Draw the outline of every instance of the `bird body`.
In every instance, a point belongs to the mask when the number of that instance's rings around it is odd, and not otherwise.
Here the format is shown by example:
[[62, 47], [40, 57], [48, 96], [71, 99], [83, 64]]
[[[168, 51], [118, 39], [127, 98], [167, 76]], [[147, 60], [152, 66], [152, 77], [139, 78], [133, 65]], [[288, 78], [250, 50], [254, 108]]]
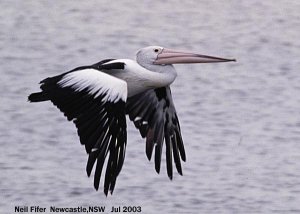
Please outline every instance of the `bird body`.
[[103, 65], [112, 65], [115, 63], [124, 63], [124, 69], [119, 69], [101, 70], [104, 72], [119, 79], [124, 80], [127, 84], [128, 94], [128, 98], [134, 95], [150, 89], [162, 87], [170, 85], [176, 78], [177, 74], [173, 66], [168, 66], [168, 72], [160, 73], [162, 72], [156, 72], [152, 70], [149, 70], [133, 60], [127, 59], [116, 59], [118, 60], [113, 60], [106, 63]]
[[62, 111], [66, 117], [76, 125], [81, 144], [85, 146], [86, 151], [89, 155], [86, 170], [89, 177], [94, 167], [94, 188], [98, 190], [104, 163], [107, 158], [107, 162], [104, 183], [104, 193], [113, 192], [117, 178], [124, 163], [127, 140], [126, 119], [125, 115], [129, 115], [129, 118], [139, 130], [142, 137], [146, 139], [146, 155], [150, 161], [154, 150], [155, 169], [159, 174], [163, 144], [164, 142], [166, 146], [166, 156], [167, 174], [171, 180], [173, 176], [173, 161], [179, 174], [182, 174], [181, 160], [185, 161], [186, 157], [178, 119], [171, 94], [170, 85], [175, 79], [177, 74], [172, 64], [177, 63], [193, 63], [226, 62], [234, 60], [172, 50], [157, 46], [150, 46], [137, 51], [136, 61], [128, 59], [107, 59], [92, 65], [79, 67], [57, 76], [47, 78], [41, 81], [41, 92], [33, 93], [28, 97], [30, 102], [50, 101]]

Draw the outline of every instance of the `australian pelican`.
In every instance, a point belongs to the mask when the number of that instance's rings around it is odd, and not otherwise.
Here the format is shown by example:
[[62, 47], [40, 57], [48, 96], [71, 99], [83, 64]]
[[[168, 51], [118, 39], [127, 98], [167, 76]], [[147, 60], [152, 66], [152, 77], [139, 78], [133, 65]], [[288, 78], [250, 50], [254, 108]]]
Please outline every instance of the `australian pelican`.
[[175, 79], [177, 74], [172, 64], [179, 63], [210, 63], [236, 61], [232, 59], [227, 59], [173, 50], [157, 46], [150, 46], [137, 51], [136, 60], [126, 59], [107, 59], [92, 65], [79, 67], [57, 76], [46, 78], [40, 82], [41, 92], [33, 93], [28, 97], [30, 102], [50, 101], [62, 111], [69, 121], [73, 121], [76, 125], [81, 144], [85, 145], [86, 151], [89, 155], [86, 168], [87, 175], [90, 176], [93, 167], [96, 162], [94, 177], [94, 188], [98, 190], [103, 167], [106, 157], [107, 161], [104, 184], [104, 192], [107, 196], [109, 191], [113, 193], [117, 177], [121, 170], [124, 162], [127, 139], [126, 122], [125, 114], [128, 114], [130, 119], [139, 130], [142, 137], [146, 139], [146, 155], [150, 161], [153, 150], [155, 150], [154, 159], [156, 172], [160, 173], [160, 167], [163, 144], [165, 141], [166, 149], [166, 163], [168, 176], [172, 180], [173, 173], [172, 166], [174, 161], [178, 173], [182, 176], [181, 160], [185, 162], [186, 158], [180, 127], [171, 94], [170, 85]]

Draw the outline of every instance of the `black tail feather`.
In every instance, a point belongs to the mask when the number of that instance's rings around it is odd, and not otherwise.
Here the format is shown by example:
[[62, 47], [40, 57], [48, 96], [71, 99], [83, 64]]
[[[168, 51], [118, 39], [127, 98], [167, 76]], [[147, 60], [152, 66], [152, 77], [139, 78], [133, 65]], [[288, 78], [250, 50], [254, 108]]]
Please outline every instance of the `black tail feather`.
[[61, 79], [64, 74], [56, 76], [52, 77], [49, 77], [45, 79], [40, 82], [41, 86], [40, 87], [42, 91], [40, 92], [33, 93], [28, 96], [28, 101], [33, 102], [40, 102], [44, 101], [51, 100], [51, 94], [53, 95], [54, 92], [57, 87], [57, 82]]
[[49, 100], [49, 95], [48, 97], [47, 93], [43, 92], [36, 92], [38, 93], [33, 93], [28, 96], [28, 100], [31, 102], [40, 102]]

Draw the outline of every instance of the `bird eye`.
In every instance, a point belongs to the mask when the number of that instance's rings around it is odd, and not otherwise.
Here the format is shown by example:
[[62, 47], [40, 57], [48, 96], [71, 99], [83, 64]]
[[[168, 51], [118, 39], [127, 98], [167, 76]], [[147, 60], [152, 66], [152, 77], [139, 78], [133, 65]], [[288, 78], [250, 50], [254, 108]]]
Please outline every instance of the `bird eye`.
[[159, 49], [154, 49], [154, 52], [157, 52], [155, 53], [159, 52]]

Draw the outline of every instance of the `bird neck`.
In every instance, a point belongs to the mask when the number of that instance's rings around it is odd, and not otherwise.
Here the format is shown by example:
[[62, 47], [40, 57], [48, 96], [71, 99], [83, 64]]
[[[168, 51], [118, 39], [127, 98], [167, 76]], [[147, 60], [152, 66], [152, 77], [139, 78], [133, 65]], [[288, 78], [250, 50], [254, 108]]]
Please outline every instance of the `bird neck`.
[[168, 86], [169, 85], [174, 81], [177, 76], [177, 73], [173, 65], [164, 65], [144, 64], [142, 65], [140, 64], [142, 67], [146, 69], [147, 73], [148, 80], [147, 82], [149, 85], [150, 86], [155, 88], [160, 87]]

